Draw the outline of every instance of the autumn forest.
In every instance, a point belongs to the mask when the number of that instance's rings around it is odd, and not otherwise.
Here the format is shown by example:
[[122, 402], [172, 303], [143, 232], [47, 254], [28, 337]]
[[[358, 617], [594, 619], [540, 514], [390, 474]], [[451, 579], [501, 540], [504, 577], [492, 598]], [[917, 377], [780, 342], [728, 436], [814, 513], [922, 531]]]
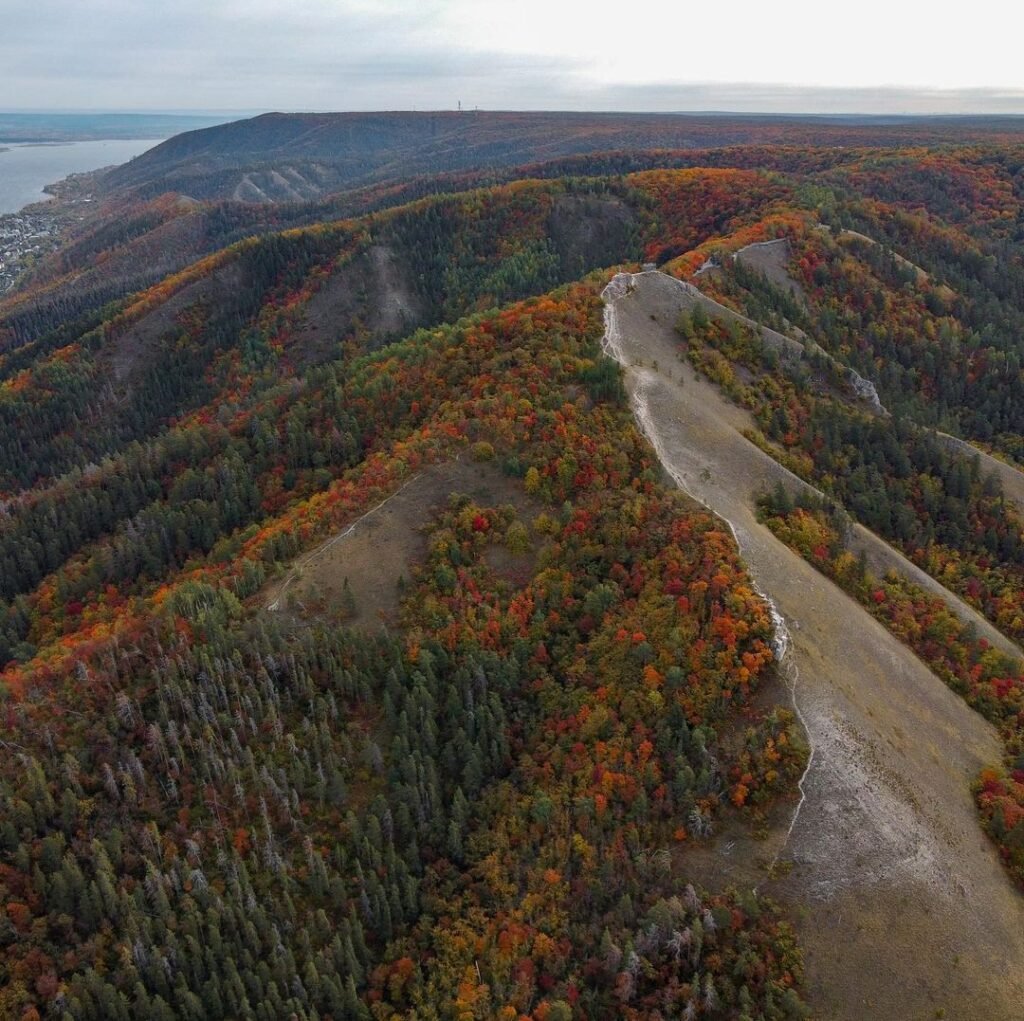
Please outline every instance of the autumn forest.
[[[788, 838], [829, 752], [802, 718], [801, 687], [814, 691], [814, 672], [788, 670], [784, 623], [747, 559], [745, 537], [667, 465], [636, 413], [643, 371], [686, 389], [707, 385], [780, 481], [750, 494], [765, 538], [848, 602], [848, 626], [877, 627], [920, 663], [949, 712], [976, 715], [992, 754], [953, 784], [973, 818], [962, 840], [990, 863], [1000, 902], [1018, 918], [1024, 902], [1024, 291], [1024, 144], [1012, 136], [827, 138], [795, 133], [700, 150], [637, 146], [488, 171], [462, 169], [370, 183], [304, 204], [256, 205], [154, 187], [111, 193], [0, 302], [0, 1017], [30, 1021], [502, 1019], [513, 1021], [814, 1018], [832, 994], [814, 917], [828, 919], [831, 893], [799, 885], [803, 861]], [[608, 347], [608, 285], [618, 272], [667, 275], [686, 287], [666, 328], [673, 363], [619, 364]], [[977, 1012], [935, 993], [927, 1015], [1000, 1020], [1024, 968], [1011, 951], [983, 977], [965, 973], [956, 987]], [[852, 969], [858, 997], [872, 996], [870, 969]], [[704, 487], [726, 484], [710, 452]], [[847, 662], [842, 682], [857, 689], [860, 666]], [[816, 637], [788, 622], [796, 647]]]

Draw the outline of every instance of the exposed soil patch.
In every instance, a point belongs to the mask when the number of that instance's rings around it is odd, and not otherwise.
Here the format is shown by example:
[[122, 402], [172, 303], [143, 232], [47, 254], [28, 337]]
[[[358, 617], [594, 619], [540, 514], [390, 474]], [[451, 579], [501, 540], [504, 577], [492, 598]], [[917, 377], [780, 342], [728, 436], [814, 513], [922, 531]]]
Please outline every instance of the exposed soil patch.
[[805, 797], [794, 820], [778, 820], [763, 844], [730, 836], [717, 852], [725, 881], [754, 881], [765, 861], [780, 855], [776, 875], [758, 887], [788, 905], [805, 949], [808, 992], [817, 1017], [855, 1021], [937, 1017], [1005, 1021], [1019, 1016], [1024, 989], [1024, 906], [978, 824], [969, 787], [980, 768], [1001, 758], [997, 733], [864, 610], [778, 540], [755, 517], [755, 495], [779, 482], [794, 485], [794, 477], [739, 434], [751, 419], [681, 361], [671, 322], [695, 299], [689, 289], [660, 273], [619, 277], [609, 290], [609, 348], [628, 367], [627, 382], [639, 419], [668, 471], [685, 490], [731, 523], [749, 572], [783, 617], [791, 640], [785, 661], [814, 758], [801, 786]]
[[[484, 554], [484, 559], [490, 568], [498, 577], [517, 585], [525, 584], [529, 579], [536, 562], [536, 548], [529, 553], [513, 554], [503, 545], [494, 544], [487, 549]], [[539, 507], [534, 513], [539, 513]]]
[[243, 284], [243, 270], [237, 262], [230, 262], [182, 289], [130, 327], [113, 341], [108, 353], [114, 380], [119, 384], [145, 364], [147, 358], [156, 348], [162, 339], [177, 329], [179, 317], [185, 310], [202, 302], [216, 303]]
[[567, 279], [583, 275], [589, 267], [610, 265], [620, 261], [630, 246], [630, 238], [636, 219], [635, 212], [620, 199], [612, 197], [561, 195], [555, 201], [549, 217], [548, 232], [559, 254], [562, 274]]
[[290, 344], [300, 362], [306, 365], [326, 360], [336, 355], [339, 343], [361, 329], [368, 334], [371, 348], [405, 335], [425, 321], [426, 313], [406, 269], [386, 245], [373, 245], [337, 269], [305, 306], [303, 322]]
[[234, 201], [267, 203], [284, 202], [298, 202], [316, 199], [322, 195], [331, 177], [330, 173], [313, 163], [303, 163], [298, 166], [282, 164], [268, 168], [255, 168], [242, 174], [235, 187], [231, 197]]
[[[461, 459], [427, 468], [354, 523], [296, 562], [285, 578], [269, 587], [262, 600], [268, 611], [287, 613], [297, 622], [322, 618], [370, 630], [384, 630], [396, 623], [401, 595], [400, 581], [410, 579], [413, 567], [424, 559], [427, 547], [423, 529], [455, 493], [465, 494], [482, 506], [512, 505], [526, 523], [544, 509], [527, 495], [520, 481], [504, 475], [495, 464]], [[515, 583], [527, 575], [534, 562], [534, 553], [515, 556], [496, 544], [485, 554], [492, 568], [501, 576]]]
[[741, 249], [735, 253], [735, 259], [747, 267], [764, 274], [771, 283], [782, 290], [790, 292], [802, 302], [806, 303], [806, 297], [802, 287], [789, 273], [788, 265], [792, 257], [792, 249], [788, 239], [782, 239], [752, 244]]

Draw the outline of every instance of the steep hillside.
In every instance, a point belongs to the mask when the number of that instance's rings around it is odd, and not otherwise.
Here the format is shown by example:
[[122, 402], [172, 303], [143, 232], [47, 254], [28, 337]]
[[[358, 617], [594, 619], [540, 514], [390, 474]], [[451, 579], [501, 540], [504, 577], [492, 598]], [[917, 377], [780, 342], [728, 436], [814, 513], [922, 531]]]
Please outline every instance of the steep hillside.
[[[671, 864], [672, 850], [707, 829], [733, 749], [718, 739], [740, 712], [751, 736], [751, 804], [764, 806], [803, 765], [785, 714], [752, 708], [752, 692], [769, 678], [771, 621], [713, 520], [670, 494], [649, 475], [649, 452], [631, 426], [613, 373], [599, 367], [600, 305], [592, 284], [437, 330], [351, 362], [329, 407], [373, 410], [379, 437], [357, 466], [311, 499], [287, 501], [255, 528], [233, 533], [212, 559], [193, 561], [143, 603], [105, 598], [117, 617], [83, 644], [6, 675], [18, 754], [4, 777], [5, 1011], [56, 1000], [74, 1017], [244, 1016], [280, 1012], [369, 1016], [369, 1006], [489, 1015], [578, 1009], [601, 1017], [625, 1003], [636, 1017], [652, 1017], [669, 981], [678, 1012], [691, 1002], [756, 1009], [761, 1017], [799, 1017], [798, 962], [788, 931], [752, 892], [698, 892]], [[466, 455], [487, 461], [499, 450], [507, 473], [548, 510], [534, 519], [462, 496], [428, 517], [427, 553], [402, 602], [402, 633], [371, 642], [328, 621], [295, 631], [245, 613], [275, 561], [369, 509], [424, 464]], [[185, 472], [169, 511], [215, 484], [232, 487], [217, 504], [245, 507], [236, 458], [211, 473]], [[496, 576], [490, 550], [534, 541], [544, 555], [518, 582]], [[385, 439], [382, 411], [398, 397], [396, 428]], [[92, 615], [90, 606], [65, 605], [65, 619]], [[778, 744], [769, 774], [757, 750]], [[686, 929], [678, 955], [668, 942]]]
[[[783, 198], [787, 188], [749, 171], [680, 171], [643, 174], [621, 181], [526, 183], [425, 200], [375, 216], [241, 242], [136, 296], [88, 317], [73, 319], [0, 357], [0, 418], [6, 427], [0, 450], [0, 489], [10, 492], [91, 463], [162, 430], [173, 417], [183, 424], [216, 398], [219, 418], [237, 418], [251, 398], [263, 397], [312, 362], [330, 360], [351, 344], [361, 348], [421, 325], [440, 322], [526, 294], [542, 292], [598, 265], [640, 255], [662, 232], [684, 244], [699, 243], [715, 231], [757, 218], [766, 204]], [[665, 226], [685, 214], [687, 226]]]
[[[997, 736], [908, 650], [774, 537], [757, 519], [755, 497], [778, 486], [801, 489], [793, 475], [743, 436], [755, 422], [681, 360], [676, 318], [695, 306], [695, 296], [665, 275], [618, 277], [609, 288], [611, 348], [625, 366], [635, 409], [665, 466], [681, 486], [729, 523], [755, 584], [772, 598], [789, 631], [785, 668], [815, 756], [803, 781], [799, 814], [772, 839], [774, 857], [792, 864], [791, 872], [764, 885], [773, 894], [802, 904], [827, 901], [827, 910], [811, 909], [798, 926], [808, 951], [808, 980], [824, 1017], [924, 1017], [944, 1009], [951, 1017], [1010, 1018], [1024, 991], [1024, 900], [1015, 895], [990, 848], [980, 841], [969, 788], [981, 768], [1000, 757]], [[964, 897], [985, 922], [961, 925]]]
[[107, 189], [134, 189], [149, 197], [171, 189], [200, 199], [231, 198], [259, 202], [296, 201], [367, 181], [487, 167], [507, 167], [566, 155], [613, 150], [707, 148], [753, 142], [842, 142], [847, 145], [887, 145], [960, 140], [965, 137], [996, 138], [1021, 131], [1013, 119], [902, 121], [840, 118], [701, 117], [690, 115], [440, 111], [427, 113], [272, 114], [179, 135], [107, 176]]
[[[173, 195], [111, 202], [0, 313], [0, 1017], [73, 1019], [494, 1019], [541, 1021], [952, 1017], [1010, 1021], [1021, 998], [1024, 860], [1024, 515], [1020, 502], [1023, 215], [1017, 148], [999, 143], [928, 147], [963, 126], [778, 123], [686, 121], [700, 142], [843, 130], [853, 140], [918, 132], [916, 149], [747, 145], [708, 152], [592, 152], [530, 168], [387, 182], [308, 204], [205, 203]], [[649, 138], [658, 118], [438, 118], [465, 136], [420, 138], [398, 159], [401, 118], [278, 119], [231, 129], [240, 152], [271, 128], [296, 160], [346, 135], [368, 178], [474, 151], [477, 163]], [[203, 135], [170, 148], [198, 172], [230, 157]]]
[[[936, 159], [925, 146], [960, 141], [955, 159], [944, 149], [950, 188], [963, 192], [962, 181], [992, 175], [992, 165], [1007, 164], [1003, 178], [1013, 178], [1012, 147], [990, 143], [1020, 141], [1020, 122], [995, 118], [906, 120], [799, 118], [647, 118], [582, 115], [436, 114], [443, 138], [449, 127], [457, 136], [443, 156], [461, 169], [446, 173], [424, 172], [436, 162], [416, 149], [383, 165], [369, 184], [329, 179], [333, 171], [326, 155], [308, 174], [322, 182], [301, 187], [292, 170], [272, 168], [279, 151], [259, 153], [264, 125], [291, 124], [285, 162], [296, 162], [302, 145], [331, 147], [334, 134], [345, 136], [335, 143], [368, 159], [383, 158], [379, 133], [359, 128], [359, 116], [269, 117], [225, 127], [227, 141], [201, 132], [169, 141], [171, 152], [181, 146], [180, 174], [162, 175], [163, 156], [154, 154], [153, 178], [145, 185], [120, 187], [115, 176], [103, 190], [108, 197], [92, 204], [72, 203], [60, 220], [66, 244], [27, 269], [16, 292], [0, 304], [0, 319], [21, 338], [153, 283], [202, 256], [252, 234], [356, 216], [432, 194], [460, 191], [528, 177], [608, 176], [661, 168], [718, 167], [777, 171], [842, 192], [882, 187], [886, 174], [863, 169], [887, 166], [889, 178]], [[219, 161], [231, 162], [232, 139], [263, 161], [256, 170], [218, 170], [209, 181], [201, 175], [202, 158], [191, 148], [210, 149]], [[391, 132], [400, 134], [407, 118], [411, 137], [421, 137], [432, 115], [372, 115], [366, 120], [394, 120]], [[516, 154], [502, 161], [484, 140], [498, 137], [498, 149]], [[248, 184], [235, 193], [241, 177], [263, 180], [266, 192]], [[265, 145], [279, 145], [278, 129], [267, 129]], [[937, 180], [934, 170], [922, 168], [921, 180]], [[965, 137], [988, 143], [964, 148]], [[813, 205], [824, 193], [804, 192]], [[919, 148], [894, 152], [894, 148], [914, 143]], [[946, 202], [933, 187], [930, 200]], [[556, 151], [582, 154], [552, 158]], [[1006, 192], [1001, 180], [993, 193]], [[663, 147], [685, 143], [686, 150]], [[323, 129], [308, 130], [308, 120]]]

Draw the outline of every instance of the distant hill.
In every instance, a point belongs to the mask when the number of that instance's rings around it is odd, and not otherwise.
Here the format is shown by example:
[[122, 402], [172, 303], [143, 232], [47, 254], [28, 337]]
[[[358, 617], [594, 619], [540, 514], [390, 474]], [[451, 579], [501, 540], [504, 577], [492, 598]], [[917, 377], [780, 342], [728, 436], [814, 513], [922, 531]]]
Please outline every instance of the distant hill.
[[700, 148], [748, 143], [887, 145], [1020, 137], [1021, 122], [1011, 118], [868, 118], [780, 117], [717, 115], [445, 111], [359, 113], [269, 114], [178, 135], [109, 175], [106, 186], [113, 191], [129, 190], [144, 198], [174, 190], [198, 199], [231, 199], [250, 202], [289, 202], [313, 199], [341, 188], [422, 174], [512, 166], [570, 155], [612, 150]]

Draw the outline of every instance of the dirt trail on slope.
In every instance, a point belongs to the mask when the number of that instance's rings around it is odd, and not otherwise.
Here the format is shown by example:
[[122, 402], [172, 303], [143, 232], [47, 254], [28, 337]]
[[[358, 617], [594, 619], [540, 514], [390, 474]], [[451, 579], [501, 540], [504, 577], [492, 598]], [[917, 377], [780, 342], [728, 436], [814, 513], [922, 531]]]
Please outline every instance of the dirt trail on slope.
[[[855, 525], [848, 544], [854, 553], [863, 552], [872, 571], [880, 576], [893, 569], [911, 582], [944, 599], [952, 612], [965, 623], [973, 625], [980, 636], [1010, 656], [1023, 659], [1024, 652], [976, 610], [946, 588], [877, 535], [860, 525]], [[800, 340], [783, 335], [729, 309], [693, 288], [692, 284], [686, 283], [693, 297], [700, 301], [711, 316], [723, 320], [737, 320], [758, 331], [765, 345], [789, 360], [798, 361], [812, 351], [831, 358], [822, 348], [797, 330]], [[1024, 472], [945, 432], [933, 430], [934, 435], [952, 452], [969, 458], [978, 457], [981, 473], [994, 475], [999, 479], [1005, 496], [1024, 514]], [[737, 251], [733, 257], [763, 271], [776, 286], [796, 292], [800, 286], [788, 276], [787, 266], [791, 251], [787, 238], [755, 243]], [[874, 384], [848, 367], [842, 366], [848, 373], [854, 391], [878, 412], [887, 413], [879, 398]], [[876, 241], [855, 231], [844, 231], [844, 235], [875, 245]], [[915, 269], [927, 279], [926, 272], [894, 252], [897, 261]]]
[[[1024, 652], [980, 613], [912, 562], [883, 539], [861, 525], [855, 523], [848, 543], [854, 553], [863, 552], [872, 571], [880, 577], [892, 569], [911, 582], [944, 599], [949, 609], [963, 622], [971, 625], [993, 646], [1018, 659], [1024, 659]], [[806, 338], [802, 341], [777, 332], [718, 303], [687, 282], [677, 281], [677, 287], [685, 293], [683, 309], [699, 302], [711, 317], [725, 321], [738, 321], [758, 332], [765, 346], [793, 362], [803, 359], [812, 349], [830, 358], [818, 345]], [[969, 457], [978, 456], [982, 473], [994, 472], [1000, 480], [1005, 494], [1024, 514], [1024, 473], [951, 435], [936, 431], [938, 439], [955, 452]], [[846, 366], [841, 366], [848, 374], [855, 393], [878, 414], [888, 414], [878, 397], [874, 384]], [[789, 472], [785, 472], [787, 488], [794, 492], [801, 488], [818, 492]], [[751, 427], [755, 424], [744, 411], [734, 409], [744, 422], [736, 428]], [[764, 246], [776, 244], [768, 241]]]
[[[892, 255], [896, 262], [917, 274], [918, 283], [926, 283], [930, 278], [929, 274], [922, 268], [892, 249], [890, 249]], [[875, 246], [879, 244], [876, 240], [860, 232], [848, 229], [843, 229], [840, 234], [840, 239], [854, 239]]]
[[[627, 367], [627, 382], [638, 417], [668, 471], [683, 488], [731, 524], [754, 582], [774, 603], [789, 629], [785, 665], [813, 753], [798, 814], [774, 828], [760, 857], [794, 863], [789, 875], [759, 885], [790, 908], [805, 950], [808, 993], [817, 1018], [855, 1021], [945, 1017], [978, 1021], [1012, 1021], [1020, 1017], [1024, 986], [1024, 900], [1015, 892], [978, 824], [969, 788], [980, 766], [999, 760], [1001, 749], [996, 733], [875, 620], [755, 520], [754, 494], [793, 476], [739, 434], [750, 418], [682, 362], [673, 326], [679, 312], [694, 300], [691, 290], [661, 273], [619, 275], [605, 292], [609, 350]], [[736, 866], [736, 848], [728, 848], [730, 881], [758, 882], [757, 869]]]

